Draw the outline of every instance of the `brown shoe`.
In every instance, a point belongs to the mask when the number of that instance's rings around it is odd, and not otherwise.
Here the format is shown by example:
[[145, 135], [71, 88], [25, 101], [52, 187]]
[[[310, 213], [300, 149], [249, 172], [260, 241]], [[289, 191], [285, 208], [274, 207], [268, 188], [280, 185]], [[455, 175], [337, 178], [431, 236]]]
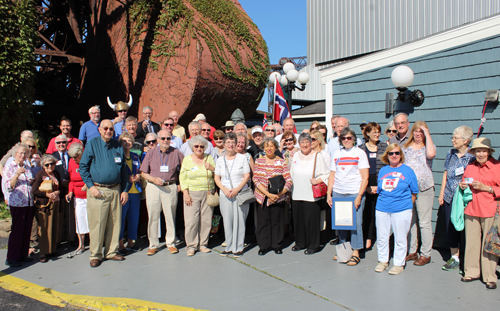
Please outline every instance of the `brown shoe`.
[[175, 254], [179, 252], [177, 248], [174, 246], [170, 246], [172, 247], [168, 247], [168, 251], [169, 250], [171, 254]]
[[149, 256], [152, 256], [156, 254], [158, 250], [157, 248], [149, 248], [147, 252], [148, 257]]
[[407, 263], [409, 261], [417, 260], [418, 258], [418, 254], [416, 253], [411, 253], [407, 255], [406, 259]]
[[117, 254], [111, 258], [107, 258], [107, 260], [120, 261], [126, 260], [125, 259], [125, 257], [121, 255]]
[[101, 261], [97, 259], [92, 259], [90, 262], [90, 266], [93, 268], [98, 267], [101, 265]]
[[420, 256], [414, 263], [414, 265], [418, 266], [422, 266], [427, 264], [430, 263], [431, 259], [431, 257]]

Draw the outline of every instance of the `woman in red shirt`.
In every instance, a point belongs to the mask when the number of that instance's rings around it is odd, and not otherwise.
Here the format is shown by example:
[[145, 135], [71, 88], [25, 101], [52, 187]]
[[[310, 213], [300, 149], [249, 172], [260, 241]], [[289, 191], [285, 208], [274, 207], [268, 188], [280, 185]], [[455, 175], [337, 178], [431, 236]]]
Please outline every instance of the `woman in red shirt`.
[[476, 160], [467, 166], [464, 173], [462, 181], [459, 185], [462, 190], [470, 186], [472, 193], [472, 199], [465, 208], [465, 225], [466, 247], [465, 252], [464, 275], [461, 279], [462, 282], [470, 282], [479, 279], [481, 274], [487, 289], [496, 289], [497, 283], [496, 269], [498, 258], [495, 256], [487, 253], [483, 250], [486, 236], [493, 224], [495, 213], [499, 205], [497, 198], [500, 198], [500, 162], [496, 160], [491, 156], [494, 151], [491, 147], [491, 141], [487, 138], [478, 138], [474, 140], [469, 152], [475, 156]]

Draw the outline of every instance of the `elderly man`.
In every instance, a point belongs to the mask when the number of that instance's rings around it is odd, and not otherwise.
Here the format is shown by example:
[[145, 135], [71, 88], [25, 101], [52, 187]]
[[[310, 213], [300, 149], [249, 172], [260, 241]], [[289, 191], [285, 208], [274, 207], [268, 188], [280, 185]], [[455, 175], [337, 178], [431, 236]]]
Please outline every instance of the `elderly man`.
[[[200, 123], [194, 121], [189, 124], [188, 128], [190, 136], [193, 137], [200, 135], [202, 129]], [[185, 156], [187, 156], [193, 153], [193, 152], [189, 146], [188, 142], [185, 142], [181, 147], [180, 149], [181, 153]], [[212, 144], [208, 144], [208, 148], [204, 149], [204, 153], [212, 155], [214, 159], [216, 158], [216, 154], [214, 148]]]
[[[121, 261], [125, 259], [122, 255], [117, 254], [121, 224], [121, 215], [122, 205], [128, 201], [128, 195], [126, 191], [129, 178], [126, 165], [124, 151], [120, 143], [116, 140], [112, 139], [114, 130], [112, 120], [102, 120], [99, 129], [101, 136], [93, 139], [88, 142], [81, 159], [79, 171], [82, 178], [87, 187], [87, 212], [89, 228], [90, 248], [90, 267], [99, 267], [103, 259]], [[104, 243], [104, 254], [102, 248]]]
[[[195, 118], [193, 121], [199, 122], [201, 124], [207, 123], [205, 115], [201, 113], [199, 113]], [[213, 141], [213, 133], [214, 133], [216, 129], [212, 126], [210, 126], [211, 131], [209, 136], [211, 140], [210, 140], [215, 148], [215, 145]]]
[[233, 131], [237, 134], [239, 133], [247, 135], [247, 128], [245, 124], [243, 123], [238, 123], [234, 126], [234, 130]]
[[410, 132], [409, 130], [410, 124], [408, 119], [408, 115], [405, 113], [400, 113], [396, 114], [393, 120], [394, 120], [394, 124], [397, 129], [398, 133], [398, 134], [389, 139], [389, 144], [396, 143], [401, 146], [403, 146], [407, 141], [409, 137]]
[[91, 140], [92, 138], [100, 136], [98, 129], [100, 122], [100, 110], [99, 106], [96, 105], [91, 107], [88, 112], [90, 117], [90, 120], [86, 122], [81, 126], [79, 134], [79, 140], [86, 144], [86, 142]]
[[[67, 139], [67, 147], [68, 149], [74, 142], [82, 143], [78, 138], [74, 137], [71, 135], [72, 123], [69, 119], [63, 116], [60, 122], [60, 126], [61, 134], [65, 135]], [[49, 143], [46, 153], [50, 154], [54, 153], [57, 149], [55, 143], [56, 137], [53, 137]]]
[[138, 126], [137, 133], [137, 137], [141, 138], [145, 138], [148, 133], [157, 133], [160, 129], [160, 125], [157, 123], [152, 121], [153, 111], [152, 107], [147, 106], [142, 109], [142, 111], [144, 120], [140, 122], [140, 126]]
[[32, 132], [28, 130], [23, 130], [25, 131], [21, 132], [20, 138], [20, 142], [19, 142], [15, 145], [4, 155], [0, 161], [0, 175], [3, 175], [3, 171], [4, 167], [9, 159], [10, 158], [14, 157], [16, 148], [21, 141], [22, 143], [24, 139], [29, 138], [33, 139], [34, 136]]
[[201, 134], [211, 145], [212, 143], [212, 147], [215, 147], [215, 142], [211, 136], [212, 130], [213, 127], [209, 124], [205, 122], [201, 124]]
[[171, 135], [170, 146], [175, 147], [173, 148], [179, 149], [182, 147], [183, 143], [182, 139], [174, 135], [173, 134], [174, 124], [175, 124], [172, 118], [168, 117], [163, 120], [162, 124], [162, 128], [163, 130], [167, 130]]
[[[294, 121], [292, 118], [286, 118], [283, 122], [283, 132], [288, 131], [292, 131], [290, 132], [294, 133], [295, 126]], [[275, 138], [278, 143], [279, 145], [280, 143], [282, 138], [282, 134], [278, 135], [277, 133]], [[298, 134], [294, 134], [296, 138], [297, 142], [296, 148], [297, 146], [298, 148], [298, 140], [299, 136]]]
[[146, 193], [146, 201], [149, 219], [148, 222], [148, 231], [149, 247], [147, 255], [151, 256], [157, 253], [159, 245], [158, 234], [158, 230], [161, 210], [163, 210], [166, 222], [166, 245], [171, 254], [179, 253], [175, 245], [175, 222], [178, 197], [178, 191], [180, 190], [179, 177], [180, 167], [184, 157], [180, 151], [170, 146], [171, 134], [166, 130], [160, 130], [158, 134], [158, 140], [159, 146], [152, 148], [146, 155], [140, 169], [142, 177], [148, 182]]
[[261, 126], [254, 126], [252, 129], [252, 140], [250, 140], [249, 147], [247, 151], [251, 154], [252, 158], [260, 152], [260, 145], [262, 142], [264, 138], [264, 134]]
[[118, 139], [122, 132], [125, 131], [126, 124], [125, 123], [128, 111], [128, 110], [132, 104], [132, 98], [130, 94], [129, 97], [129, 102], [127, 103], [120, 101], [117, 104], [113, 105], [110, 101], [108, 96], [108, 103], [111, 108], [116, 111], [117, 115], [117, 117], [113, 120], [114, 130], [115, 133], [113, 138]]
[[282, 124], [276, 123], [275, 122], [274, 126], [276, 130], [276, 135], [278, 136], [283, 134], [284, 133], [283, 128], [281, 125]]
[[[336, 120], [335, 127], [335, 131], [337, 135], [332, 139], [329, 141], [328, 146], [328, 153], [329, 153], [332, 160], [332, 162], [334, 158], [333, 158], [336, 151], [340, 150], [339, 137], [339, 136], [341, 132], [345, 127], [349, 127], [349, 120], [346, 118], [342, 117], [338, 117]], [[356, 143], [357, 146], [361, 146], [362, 142], [360, 138], [357, 138]]]
[[139, 137], [137, 133], [138, 126], [137, 122], [137, 118], [133, 116], [130, 116], [126, 118], [125, 123], [125, 128], [127, 132], [131, 134], [134, 138], [134, 143], [131, 148], [131, 151], [138, 155], [139, 157], [142, 155], [143, 149], [143, 145], [144, 137]]
[[172, 118], [172, 119], [174, 123], [174, 127], [172, 131], [172, 135], [176, 135], [175, 136], [180, 138], [184, 143], [186, 140], [186, 135], [185, 128], [178, 124], [179, 117], [179, 113], [178, 112], [174, 110], [169, 113], [169, 117]]
[[327, 144], [331, 139], [337, 137], [337, 133], [335, 129], [335, 125], [336, 121], [339, 117], [342, 117], [339, 115], [333, 115], [331, 119], [332, 134], [328, 136]]
[[235, 125], [233, 121], [231, 120], [228, 121], [227, 120], [224, 126], [222, 126], [222, 129], [224, 132], [225, 133], [233, 132], [234, 126]]

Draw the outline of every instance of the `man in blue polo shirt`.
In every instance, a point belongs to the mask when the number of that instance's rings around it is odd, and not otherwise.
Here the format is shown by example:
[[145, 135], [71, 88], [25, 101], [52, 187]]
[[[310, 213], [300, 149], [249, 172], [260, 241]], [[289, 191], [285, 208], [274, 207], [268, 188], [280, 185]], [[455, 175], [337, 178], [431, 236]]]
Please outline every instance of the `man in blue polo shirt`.
[[[123, 256], [117, 254], [121, 224], [121, 215], [122, 205], [128, 201], [128, 194], [125, 190], [128, 182], [128, 174], [122, 144], [112, 138], [114, 133], [113, 124], [110, 120], [102, 120], [99, 130], [101, 136], [88, 141], [80, 162], [80, 174], [88, 189], [87, 194], [87, 207], [90, 243], [90, 267], [98, 267], [104, 259], [119, 261], [124, 260]], [[102, 248], [103, 243], [105, 243], [104, 254]]]
[[99, 106], [95, 105], [97, 106], [92, 106], [89, 110], [89, 112], [90, 120], [84, 123], [80, 129], [79, 136], [79, 140], [83, 142], [85, 144], [93, 138], [100, 136], [99, 130], [98, 130], [100, 122], [100, 110]]

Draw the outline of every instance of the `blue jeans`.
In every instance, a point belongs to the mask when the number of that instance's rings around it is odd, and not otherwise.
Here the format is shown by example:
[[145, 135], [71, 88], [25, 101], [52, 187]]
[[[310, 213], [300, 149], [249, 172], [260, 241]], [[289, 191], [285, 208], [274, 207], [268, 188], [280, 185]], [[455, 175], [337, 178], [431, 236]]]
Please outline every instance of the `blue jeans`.
[[[364, 249], [363, 232], [362, 226], [363, 224], [363, 213], [365, 202], [365, 197], [363, 194], [360, 205], [356, 212], [356, 230], [338, 230], [339, 242], [344, 243], [350, 240], [351, 246], [354, 250]], [[345, 197], [356, 197], [359, 193], [353, 194], [343, 194], [332, 192], [332, 198]]]
[[130, 194], [129, 192], [128, 199], [126, 204], [122, 206], [122, 215], [121, 224], [120, 235], [119, 239], [122, 240], [124, 235], [125, 223], [128, 223], [127, 229], [128, 235], [128, 239], [133, 240], [137, 240], [138, 227], [140, 210], [140, 203], [141, 193], [136, 193]]

